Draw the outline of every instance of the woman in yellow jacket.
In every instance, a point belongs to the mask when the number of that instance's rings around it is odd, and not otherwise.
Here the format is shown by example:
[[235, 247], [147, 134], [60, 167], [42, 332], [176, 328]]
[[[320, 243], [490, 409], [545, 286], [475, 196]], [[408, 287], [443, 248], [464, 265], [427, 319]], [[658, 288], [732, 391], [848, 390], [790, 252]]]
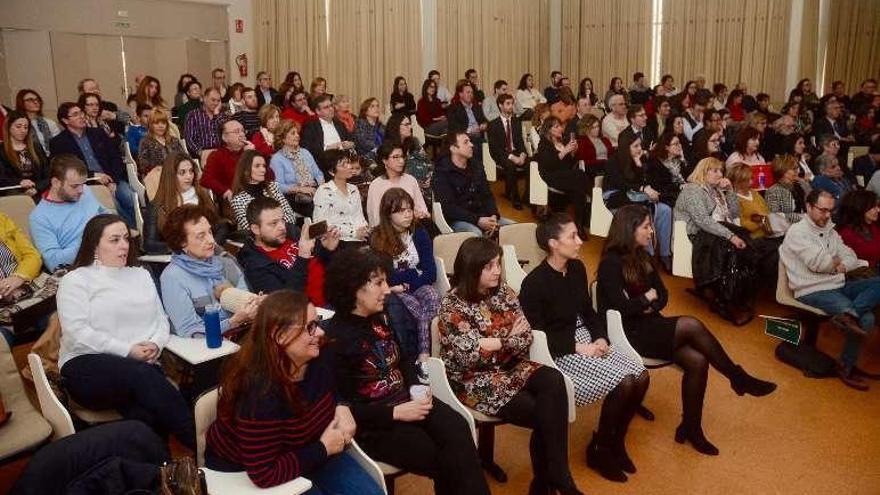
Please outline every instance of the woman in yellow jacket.
[[[42, 264], [41, 256], [30, 240], [19, 227], [5, 214], [0, 211], [0, 307], [28, 296], [27, 284], [39, 275]], [[1, 325], [0, 332], [12, 344], [11, 333]], [[0, 325], [8, 324], [0, 319]]]

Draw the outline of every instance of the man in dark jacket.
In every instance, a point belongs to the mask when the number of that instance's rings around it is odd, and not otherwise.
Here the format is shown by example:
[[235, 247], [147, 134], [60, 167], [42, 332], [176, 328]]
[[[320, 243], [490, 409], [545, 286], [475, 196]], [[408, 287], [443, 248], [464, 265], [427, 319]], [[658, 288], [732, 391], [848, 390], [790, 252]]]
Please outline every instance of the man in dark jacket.
[[[308, 227], [304, 228], [298, 239], [289, 237], [281, 206], [275, 199], [263, 196], [259, 196], [248, 205], [246, 213], [252, 236], [247, 239], [237, 256], [249, 285], [254, 292], [270, 293], [281, 289], [290, 289], [302, 292], [307, 292], [310, 261], [316, 249], [316, 240], [308, 237]], [[319, 257], [326, 263], [329, 259], [329, 251], [335, 251], [339, 242], [339, 231], [332, 227], [319, 241], [323, 249], [317, 249]]]
[[480, 104], [476, 100], [475, 93], [476, 89], [468, 80], [461, 80], [456, 85], [456, 101], [448, 107], [447, 112], [448, 129], [450, 133], [456, 131], [464, 131], [469, 137], [474, 149], [473, 160], [478, 167], [483, 167], [483, 152], [482, 148], [484, 140], [483, 135], [487, 128], [488, 122]]
[[66, 129], [50, 140], [50, 155], [55, 156], [63, 154], [71, 154], [81, 159], [87, 166], [89, 178], [94, 178], [114, 192], [119, 214], [124, 218], [129, 227], [135, 228], [135, 223], [133, 191], [129, 184], [121, 153], [119, 149], [102, 129], [87, 127], [83, 109], [73, 102], [65, 102], [60, 105], [57, 114], [58, 120]]
[[436, 168], [433, 183], [435, 200], [441, 204], [445, 219], [456, 232], [472, 232], [482, 235], [493, 235], [500, 226], [510, 224], [515, 222], [500, 216], [486, 178], [484, 168], [470, 161], [474, 152], [474, 145], [465, 131], [450, 131], [445, 139], [450, 153], [441, 159]]
[[510, 94], [504, 93], [495, 98], [501, 115], [489, 123], [487, 134], [490, 154], [496, 165], [502, 169], [505, 180], [505, 194], [513, 203], [514, 209], [522, 209], [523, 195], [519, 192], [518, 177], [528, 175], [528, 161], [522, 134], [522, 126], [520, 121], [514, 114], [514, 98]]
[[330, 149], [352, 150], [354, 146], [353, 137], [335, 116], [335, 111], [330, 96], [325, 94], [315, 98], [312, 104], [312, 108], [318, 118], [306, 122], [302, 130], [301, 146], [309, 151], [323, 169], [323, 151]]

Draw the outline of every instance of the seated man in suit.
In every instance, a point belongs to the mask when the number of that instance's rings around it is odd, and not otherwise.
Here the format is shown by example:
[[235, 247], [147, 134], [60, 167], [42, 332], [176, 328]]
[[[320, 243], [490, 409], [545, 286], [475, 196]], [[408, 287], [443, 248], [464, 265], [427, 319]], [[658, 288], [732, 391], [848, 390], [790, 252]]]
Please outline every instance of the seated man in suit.
[[86, 164], [89, 176], [94, 178], [114, 192], [118, 212], [130, 227], [135, 227], [134, 192], [129, 184], [120, 150], [102, 129], [88, 127], [83, 110], [77, 103], [65, 102], [59, 106], [57, 116], [65, 129], [50, 141], [50, 152], [53, 157], [62, 154], [72, 154]]
[[465, 130], [457, 130], [448, 132], [446, 139], [449, 153], [441, 158], [436, 168], [432, 184], [435, 200], [441, 204], [445, 218], [456, 232], [473, 232], [479, 235], [493, 236], [500, 226], [510, 224], [515, 222], [500, 216], [485, 175], [484, 166], [475, 164], [471, 159], [474, 155], [474, 146]]
[[874, 141], [870, 146], [867, 154], [855, 158], [853, 162], [853, 173], [857, 176], [862, 176], [866, 185], [871, 181], [873, 175], [880, 167], [880, 141]]
[[312, 102], [312, 108], [318, 118], [307, 122], [303, 127], [301, 146], [308, 150], [321, 164], [324, 150], [335, 149], [349, 150], [354, 149], [353, 138], [342, 123], [336, 118], [331, 96], [325, 94], [316, 97]]
[[73, 264], [81, 243], [84, 228], [88, 221], [96, 215], [109, 212], [99, 202], [85, 184], [88, 171], [84, 162], [72, 154], [53, 154], [50, 176], [50, 189], [44, 193], [43, 199], [31, 213], [29, 219], [31, 236], [47, 268], [53, 272], [62, 266]]
[[816, 143], [818, 143], [823, 136], [832, 135], [839, 141], [840, 147], [839, 154], [843, 157], [847, 157], [849, 146], [856, 141], [842, 116], [842, 107], [839, 102], [832, 100], [827, 100], [824, 107], [825, 113], [824, 117], [817, 118], [813, 125], [813, 129]]
[[501, 115], [490, 122], [487, 133], [490, 154], [497, 165], [502, 168], [505, 180], [505, 194], [513, 203], [514, 208], [518, 210], [522, 209], [523, 198], [524, 194], [519, 193], [518, 177], [527, 173], [527, 166], [528, 162], [523, 139], [521, 122], [514, 114], [514, 98], [510, 94], [502, 93], [495, 99]]
[[483, 136], [488, 124], [487, 120], [481, 106], [477, 101], [475, 96], [476, 88], [467, 80], [460, 80], [456, 85], [456, 92], [457, 100], [447, 108], [448, 132], [463, 131], [467, 134], [473, 146], [473, 162], [482, 169], [483, 166], [482, 145], [484, 141]]
[[619, 141], [624, 142], [631, 143], [637, 138], [641, 140], [643, 150], [650, 150], [653, 146], [656, 139], [651, 130], [647, 125], [647, 114], [643, 106], [635, 104], [630, 106], [627, 110], [626, 115], [630, 125], [621, 132], [618, 137]]
[[267, 71], [262, 71], [257, 74], [257, 80], [258, 86], [256, 89], [256, 94], [259, 108], [268, 103], [272, 103], [278, 93], [276, 89], [272, 87], [272, 77]]

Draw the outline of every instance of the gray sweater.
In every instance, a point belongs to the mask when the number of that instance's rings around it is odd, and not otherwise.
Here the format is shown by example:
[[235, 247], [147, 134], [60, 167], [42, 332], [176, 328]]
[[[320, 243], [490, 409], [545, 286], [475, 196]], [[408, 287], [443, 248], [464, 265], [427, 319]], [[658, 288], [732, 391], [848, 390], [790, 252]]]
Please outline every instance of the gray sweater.
[[830, 221], [823, 227], [817, 226], [806, 214], [801, 220], [790, 227], [779, 250], [780, 259], [785, 267], [790, 286], [796, 298], [820, 291], [838, 289], [845, 284], [845, 274], [836, 272], [834, 268], [833, 257], [838, 256], [849, 271], [869, 264], [865, 261], [858, 259], [854, 251], [845, 244]]
[[[734, 233], [714, 219], [711, 215], [717, 205], [701, 184], [688, 183], [683, 186], [674, 207], [675, 220], [684, 220], [687, 224], [688, 237], [697, 235], [700, 229], [725, 239], [730, 239]], [[738, 201], [735, 192], [729, 190], [724, 192], [729, 212], [730, 219], [734, 220], [740, 217]]]

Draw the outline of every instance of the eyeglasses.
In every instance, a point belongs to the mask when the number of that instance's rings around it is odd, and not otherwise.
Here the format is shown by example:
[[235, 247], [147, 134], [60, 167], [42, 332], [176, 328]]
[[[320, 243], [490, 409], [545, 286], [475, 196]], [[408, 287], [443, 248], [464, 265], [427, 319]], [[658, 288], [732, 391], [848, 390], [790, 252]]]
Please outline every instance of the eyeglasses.
[[84, 115], [83, 114], [81, 110], [78, 109], [73, 111], [68, 114], [67, 118], [72, 118], [80, 116]]
[[833, 208], [824, 208], [816, 206], [811, 206], [812, 208], [817, 210], [822, 213], [826, 214], [830, 214], [833, 212]]
[[398, 160], [403, 159], [405, 158], [403, 154], [393, 154], [388, 157], [391, 159], [396, 159]]

